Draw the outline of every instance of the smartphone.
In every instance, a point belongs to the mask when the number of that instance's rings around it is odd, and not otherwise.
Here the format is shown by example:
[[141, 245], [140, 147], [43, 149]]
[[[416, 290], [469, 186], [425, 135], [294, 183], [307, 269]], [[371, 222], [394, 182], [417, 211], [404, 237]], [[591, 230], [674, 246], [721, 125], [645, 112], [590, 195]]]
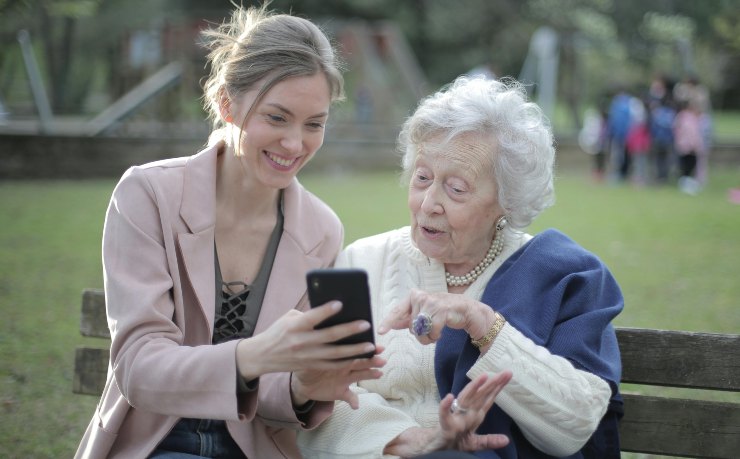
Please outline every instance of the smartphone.
[[[374, 336], [367, 273], [361, 269], [326, 268], [311, 270], [306, 275], [308, 296], [311, 307], [317, 307], [333, 300], [341, 301], [343, 305], [342, 309], [336, 314], [328, 318], [316, 326], [316, 328], [323, 328], [356, 320], [366, 320], [372, 325], [368, 330], [337, 341], [334, 344], [352, 344], [366, 342], [374, 343]], [[371, 358], [375, 352], [371, 352], [350, 358]]]

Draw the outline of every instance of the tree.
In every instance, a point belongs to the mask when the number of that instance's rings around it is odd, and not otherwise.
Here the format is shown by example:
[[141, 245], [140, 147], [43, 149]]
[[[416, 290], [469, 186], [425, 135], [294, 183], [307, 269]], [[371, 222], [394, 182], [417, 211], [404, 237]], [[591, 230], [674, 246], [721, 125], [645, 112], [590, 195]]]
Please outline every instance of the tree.
[[[567, 102], [576, 126], [580, 107], [597, 99], [616, 81], [632, 87], [646, 85], [653, 72], [662, 71], [681, 78], [690, 64], [714, 93], [740, 106], [738, 86], [740, 19], [735, 0], [700, 2], [693, 0], [486, 0], [408, 0], [273, 0], [271, 9], [300, 15], [329, 25], [343, 20], [394, 21], [405, 34], [434, 89], [483, 62], [493, 62], [499, 75], [519, 76], [533, 33], [541, 26], [549, 26], [558, 32], [561, 44], [560, 97]], [[139, 29], [155, 29], [163, 24], [206, 18], [218, 22], [232, 9], [231, 1], [169, 0], [0, 0], [0, 65], [4, 71], [0, 80], [0, 94], [7, 94], [9, 69], [19, 72], [16, 35], [19, 23], [42, 45], [39, 54], [55, 112], [79, 112], [91, 88], [100, 86], [106, 75], [118, 76], [125, 61], [121, 46], [127, 33]], [[690, 44], [691, 53], [681, 58], [678, 44]], [[262, 4], [257, 0], [243, 0], [244, 6]], [[110, 82], [103, 89], [118, 97]]]
[[[11, 18], [10, 22], [5, 20], [2, 27], [5, 37], [18, 32], [22, 28], [21, 23], [29, 30], [32, 38], [38, 38], [42, 46], [39, 60], [46, 71], [47, 87], [52, 108], [57, 112], [65, 112], [74, 111], [79, 108], [80, 91], [70, 91], [69, 81], [73, 66], [75, 55], [79, 52], [75, 42], [78, 22], [81, 18], [92, 17], [97, 11], [101, 0], [6, 0], [0, 4], [0, 10], [5, 18]], [[18, 44], [4, 40], [3, 48], [14, 47]], [[77, 87], [84, 87], [84, 81]], [[14, 53], [8, 53], [9, 57]]]

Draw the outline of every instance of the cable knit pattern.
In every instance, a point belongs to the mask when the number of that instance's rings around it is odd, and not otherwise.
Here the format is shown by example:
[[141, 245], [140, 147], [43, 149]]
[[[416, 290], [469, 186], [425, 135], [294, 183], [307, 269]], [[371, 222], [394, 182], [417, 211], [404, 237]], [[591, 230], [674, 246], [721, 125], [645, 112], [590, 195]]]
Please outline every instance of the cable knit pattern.
[[593, 374], [575, 369], [572, 364], [562, 357], [551, 354], [546, 348], [538, 346], [508, 323], [502, 330], [489, 350], [466, 374], [472, 379], [484, 373], [495, 373], [508, 369], [515, 375], [498, 397], [496, 403], [515, 420], [525, 436], [536, 448], [555, 456], [569, 455], [579, 450], [592, 434], [606, 410], [611, 393], [608, 383]]
[[[434, 373], [434, 345], [422, 346], [406, 329], [375, 336], [377, 343], [386, 347], [383, 357], [388, 360], [382, 379], [362, 382], [353, 389], [360, 394], [360, 408], [354, 411], [345, 402], [336, 402], [334, 414], [315, 430], [298, 432], [298, 445], [307, 458], [380, 458], [385, 445], [406, 429], [413, 427], [432, 427], [438, 425], [438, 408], [440, 399]], [[588, 438], [606, 408], [610, 393], [608, 385], [598, 377], [576, 369], [565, 359], [551, 354], [544, 348], [536, 345], [507, 323], [489, 351], [469, 372], [471, 379], [482, 373], [512, 369], [514, 377], [496, 402], [515, 420], [530, 441], [537, 447], [551, 454], [562, 451]], [[393, 307], [407, 296], [412, 287], [431, 292], [447, 292], [443, 264], [424, 256], [413, 244], [408, 227], [399, 229], [360, 240], [347, 247], [337, 260], [337, 267], [356, 267], [368, 270], [374, 321], [377, 326]], [[532, 238], [528, 235], [507, 230], [503, 252], [466, 291], [464, 295], [479, 299], [496, 269], [513, 253]]]

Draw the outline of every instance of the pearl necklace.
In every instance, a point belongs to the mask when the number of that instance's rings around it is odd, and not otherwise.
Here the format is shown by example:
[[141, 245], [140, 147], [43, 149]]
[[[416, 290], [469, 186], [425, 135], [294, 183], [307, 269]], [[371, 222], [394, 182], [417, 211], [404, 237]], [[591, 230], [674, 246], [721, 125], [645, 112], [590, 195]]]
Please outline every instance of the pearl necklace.
[[496, 233], [491, 245], [485, 257], [477, 266], [467, 273], [461, 276], [455, 276], [446, 271], [445, 276], [447, 285], [452, 287], [469, 285], [475, 281], [493, 262], [501, 253], [504, 245], [503, 240], [503, 230], [507, 222], [506, 217], [502, 216], [496, 221]]

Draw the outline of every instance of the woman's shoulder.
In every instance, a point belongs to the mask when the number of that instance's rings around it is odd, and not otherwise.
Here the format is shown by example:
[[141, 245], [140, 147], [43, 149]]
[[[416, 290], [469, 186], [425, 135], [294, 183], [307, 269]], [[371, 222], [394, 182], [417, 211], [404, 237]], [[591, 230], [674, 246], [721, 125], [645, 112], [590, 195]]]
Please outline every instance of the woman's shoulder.
[[173, 174], [183, 173], [186, 166], [193, 168], [211, 168], [215, 170], [215, 159], [221, 144], [214, 144], [205, 147], [193, 155], [179, 157], [167, 158], [154, 161], [131, 167], [124, 176], [131, 174], [157, 175], [170, 173]]
[[116, 186], [113, 194], [118, 198], [132, 198], [136, 200], [145, 196], [157, 196], [156, 201], [171, 201], [175, 203], [180, 201], [186, 188], [191, 188], [196, 195], [215, 185], [215, 151], [211, 151], [213, 147], [209, 147], [196, 154], [189, 156], [162, 159], [130, 167], [122, 176]]
[[172, 189], [177, 189], [181, 187], [173, 187], [171, 182], [173, 178], [180, 184], [182, 181], [182, 166], [185, 162], [186, 158], [178, 158], [174, 159], [169, 159], [132, 166], [126, 170], [119, 180], [113, 192], [116, 199], [126, 201], [130, 199], [137, 200], [144, 197], [153, 195], [161, 182], [167, 182], [167, 188]]
[[[543, 295], [553, 298], [558, 298], [562, 295], [585, 298], [591, 296], [608, 295], [618, 303], [621, 299], [621, 292], [616, 280], [606, 265], [593, 253], [583, 247], [570, 237], [555, 229], [547, 229], [537, 234], [519, 250], [506, 260], [493, 277], [484, 295], [507, 295], [521, 299], [526, 297], [530, 301], [539, 301]], [[527, 289], [521, 290], [522, 279], [526, 279]], [[584, 307], [599, 306], [600, 302], [589, 306], [584, 303]]]
[[556, 229], [551, 228], [543, 231], [535, 235], [523, 248], [522, 255], [525, 254], [530, 257], [534, 256], [542, 261], [546, 261], [554, 267], [559, 267], [566, 270], [579, 269], [587, 269], [592, 266], [602, 264], [600, 259], [593, 253], [586, 249], [566, 234]]
[[162, 159], [130, 167], [122, 176], [119, 182], [119, 186], [140, 186], [144, 184], [160, 181], [182, 181], [185, 174], [186, 166], [193, 167], [204, 166], [210, 162], [207, 156], [216, 147], [212, 146], [206, 148], [195, 154], [188, 156], [169, 158]]

